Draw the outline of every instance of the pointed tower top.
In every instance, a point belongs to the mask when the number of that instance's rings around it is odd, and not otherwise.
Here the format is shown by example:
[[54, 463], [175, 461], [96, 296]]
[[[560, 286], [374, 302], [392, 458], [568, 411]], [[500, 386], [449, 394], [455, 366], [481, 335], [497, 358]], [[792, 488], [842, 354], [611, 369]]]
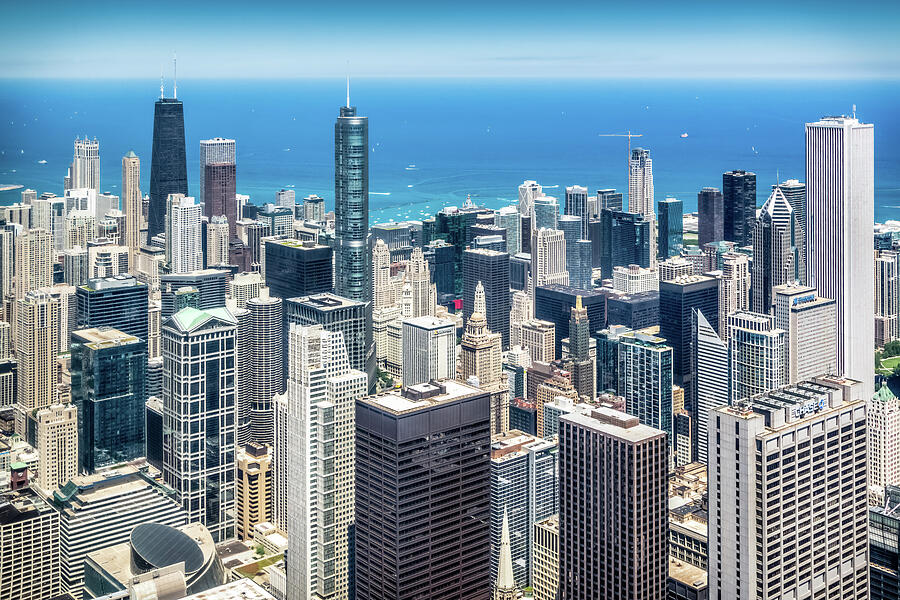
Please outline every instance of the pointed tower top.
[[349, 75], [348, 73], [346, 80], [346, 105], [348, 109], [350, 106], [350, 80]]
[[478, 313], [482, 315], [486, 315], [486, 301], [484, 288], [481, 281], [479, 280], [476, 286], [474, 300], [473, 312]]
[[160, 71], [160, 99], [161, 101], [164, 97], [164, 80], [163, 67], [161, 62]]
[[513, 568], [511, 555], [508, 516], [506, 507], [504, 507], [504, 511], [500, 547], [497, 581], [497, 588], [506, 590], [515, 588], [516, 584], [513, 574]]
[[173, 53], [173, 58], [174, 78], [173, 99], [177, 99], [177, 53]]
[[125, 158], [137, 158], [137, 156], [134, 152], [133, 150], [129, 150], [129, 151], [125, 156]]
[[582, 310], [583, 306], [582, 305], [582, 299], [581, 295], [577, 295], [576, 298], [575, 309], [578, 310]]

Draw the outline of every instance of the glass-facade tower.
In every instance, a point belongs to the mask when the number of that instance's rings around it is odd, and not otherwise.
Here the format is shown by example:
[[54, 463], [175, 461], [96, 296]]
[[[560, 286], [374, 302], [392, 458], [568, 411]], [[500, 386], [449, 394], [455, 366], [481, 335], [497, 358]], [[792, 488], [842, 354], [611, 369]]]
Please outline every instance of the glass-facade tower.
[[169, 194], [188, 194], [184, 128], [183, 103], [174, 98], [160, 98], [155, 104], [151, 164], [150, 198], [148, 224], [148, 240], [165, 231], [166, 200]]

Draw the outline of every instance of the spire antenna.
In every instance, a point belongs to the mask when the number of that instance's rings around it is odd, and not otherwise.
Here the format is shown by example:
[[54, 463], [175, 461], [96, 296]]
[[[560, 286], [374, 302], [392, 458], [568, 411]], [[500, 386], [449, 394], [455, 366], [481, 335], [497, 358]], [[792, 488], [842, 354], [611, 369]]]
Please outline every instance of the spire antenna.
[[163, 66], [161, 63], [160, 70], [160, 99], [161, 101], [164, 97], [164, 81]]
[[177, 99], [177, 53], [173, 51], [173, 56], [174, 78], [173, 99]]
[[347, 89], [346, 96], [346, 105], [348, 109], [350, 106], [350, 80], [349, 75], [347, 75], [346, 84]]

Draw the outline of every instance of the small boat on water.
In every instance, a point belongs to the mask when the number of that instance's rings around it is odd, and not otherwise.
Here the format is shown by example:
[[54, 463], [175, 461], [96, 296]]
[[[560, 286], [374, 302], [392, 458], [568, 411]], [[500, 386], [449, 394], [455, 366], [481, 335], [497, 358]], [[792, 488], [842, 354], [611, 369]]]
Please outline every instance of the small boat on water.
[[683, 138], [687, 138], [689, 133], [685, 132], [683, 133], [682, 133], [680, 137]]

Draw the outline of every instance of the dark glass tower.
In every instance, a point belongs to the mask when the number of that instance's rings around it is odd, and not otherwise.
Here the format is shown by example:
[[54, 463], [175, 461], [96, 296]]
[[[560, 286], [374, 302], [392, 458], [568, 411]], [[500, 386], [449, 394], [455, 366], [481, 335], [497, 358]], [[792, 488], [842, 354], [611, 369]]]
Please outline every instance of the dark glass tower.
[[184, 126], [183, 103], [173, 98], [160, 98], [155, 104], [151, 166], [150, 198], [148, 222], [148, 239], [165, 231], [166, 200], [169, 194], [179, 193], [188, 195]]
[[232, 163], [215, 163], [204, 166], [204, 214], [210, 219], [215, 216], [226, 216], [229, 224], [229, 235], [233, 238], [236, 234], [236, 223], [238, 219], [236, 195], [236, 165]]
[[603, 278], [612, 278], [613, 267], [635, 264], [645, 268], [650, 266], [650, 239], [651, 231], [650, 222], [644, 215], [603, 209], [601, 211], [600, 228], [593, 231], [596, 239], [591, 240], [599, 246], [600, 265]]
[[739, 246], [747, 246], [752, 244], [752, 232], [756, 217], [756, 173], [739, 170], [723, 173], [723, 203], [724, 213], [723, 218], [724, 240], [733, 241]]
[[146, 342], [149, 334], [149, 326], [148, 307], [149, 303], [148, 286], [131, 276], [120, 275], [116, 277], [89, 280], [87, 284], [76, 287], [77, 329], [83, 329], [101, 327], [111, 327], [129, 335], [137, 337]]
[[658, 203], [658, 236], [657, 251], [659, 258], [663, 260], [680, 254], [683, 247], [683, 202], [674, 198], [667, 198]]
[[724, 210], [723, 195], [717, 188], [705, 187], [698, 194], [698, 244], [701, 249], [706, 243], [724, 240]]
[[463, 302], [464, 317], [467, 322], [474, 310], [475, 291], [478, 283], [482, 283], [485, 293], [487, 314], [485, 315], [490, 332], [501, 334], [503, 347], [509, 347], [510, 306], [509, 281], [509, 253], [486, 249], [466, 249], [463, 254], [464, 289]]

